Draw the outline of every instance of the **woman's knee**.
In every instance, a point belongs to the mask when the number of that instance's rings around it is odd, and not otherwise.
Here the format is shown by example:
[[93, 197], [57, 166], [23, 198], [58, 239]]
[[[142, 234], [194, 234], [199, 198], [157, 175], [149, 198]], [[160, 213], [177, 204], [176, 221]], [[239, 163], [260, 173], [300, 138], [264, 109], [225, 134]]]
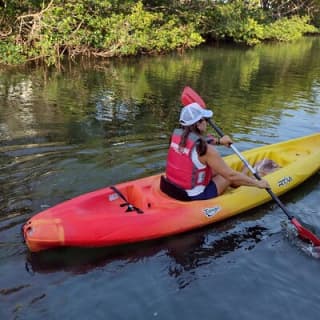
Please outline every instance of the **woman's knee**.
[[219, 174], [212, 179], [215, 184], [216, 184], [218, 195], [220, 195], [230, 186], [230, 182], [221, 176]]

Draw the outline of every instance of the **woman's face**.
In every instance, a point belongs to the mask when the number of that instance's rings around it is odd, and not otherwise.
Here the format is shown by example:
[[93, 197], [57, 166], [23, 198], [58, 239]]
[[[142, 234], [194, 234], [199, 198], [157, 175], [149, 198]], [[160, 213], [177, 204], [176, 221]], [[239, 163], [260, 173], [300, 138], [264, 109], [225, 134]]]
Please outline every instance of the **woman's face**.
[[199, 120], [197, 124], [197, 126], [198, 130], [202, 133], [206, 131], [207, 125], [207, 120], [204, 118], [203, 118]]

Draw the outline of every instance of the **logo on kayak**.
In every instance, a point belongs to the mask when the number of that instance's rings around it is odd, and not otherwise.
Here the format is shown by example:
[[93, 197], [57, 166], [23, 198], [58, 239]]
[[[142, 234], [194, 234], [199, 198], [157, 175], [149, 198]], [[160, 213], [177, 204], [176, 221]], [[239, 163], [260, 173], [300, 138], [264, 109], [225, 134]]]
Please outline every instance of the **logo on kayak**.
[[210, 218], [217, 214], [221, 209], [221, 207], [219, 206], [214, 206], [216, 207], [208, 208], [203, 209], [203, 213], [209, 218]]
[[293, 180], [291, 176], [287, 177], [285, 177], [278, 181], [278, 186], [280, 187], [284, 186], [288, 184]]
[[109, 195], [109, 200], [110, 202], [113, 201], [117, 200], [119, 197], [116, 193], [113, 193]]

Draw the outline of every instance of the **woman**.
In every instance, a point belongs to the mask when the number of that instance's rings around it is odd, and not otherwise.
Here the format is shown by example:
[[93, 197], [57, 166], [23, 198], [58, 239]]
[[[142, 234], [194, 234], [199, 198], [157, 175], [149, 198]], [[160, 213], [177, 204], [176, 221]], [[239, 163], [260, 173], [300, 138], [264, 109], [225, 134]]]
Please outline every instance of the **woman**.
[[215, 197], [221, 194], [230, 186], [251, 186], [263, 189], [269, 187], [268, 181], [262, 180], [258, 180], [242, 173], [234, 170], [228, 166], [213, 145], [220, 145], [229, 146], [232, 142], [229, 136], [224, 136], [220, 139], [209, 139], [204, 134], [207, 127], [207, 119], [212, 117], [212, 111], [204, 109], [198, 103], [192, 103], [183, 108], [180, 115], [180, 119], [181, 129], [175, 129], [171, 139], [168, 154], [166, 170], [166, 183], [174, 188], [167, 188], [162, 184], [161, 190], [180, 200], [203, 200]]

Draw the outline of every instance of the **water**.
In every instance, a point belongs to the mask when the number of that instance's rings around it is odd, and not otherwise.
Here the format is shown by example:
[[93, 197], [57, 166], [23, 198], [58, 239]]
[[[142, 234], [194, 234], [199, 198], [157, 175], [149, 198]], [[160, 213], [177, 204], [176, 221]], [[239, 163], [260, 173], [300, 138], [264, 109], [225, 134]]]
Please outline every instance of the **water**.
[[[319, 253], [309, 246], [297, 242], [283, 213], [273, 202], [222, 223], [171, 238], [118, 248], [52, 250], [32, 255], [21, 240], [20, 228], [27, 219], [43, 209], [75, 196], [104, 186], [161, 172], [164, 168], [169, 136], [177, 121], [180, 108], [180, 96], [184, 86], [189, 85], [199, 93], [214, 113], [216, 123], [234, 139], [239, 150], [251, 148], [318, 132], [320, 120], [320, 38], [307, 38], [292, 44], [269, 44], [250, 49], [228, 45], [204, 47], [181, 54], [105, 61], [80, 61], [76, 64], [66, 63], [62, 72], [40, 68], [21, 67], [0, 69], [0, 319], [7, 319], [196, 319], [271, 319], [317, 319], [320, 311], [318, 289]], [[320, 213], [318, 207], [320, 192], [319, 172], [314, 177], [282, 198], [287, 208], [305, 222], [320, 228]], [[222, 155], [231, 151], [221, 147]]]

